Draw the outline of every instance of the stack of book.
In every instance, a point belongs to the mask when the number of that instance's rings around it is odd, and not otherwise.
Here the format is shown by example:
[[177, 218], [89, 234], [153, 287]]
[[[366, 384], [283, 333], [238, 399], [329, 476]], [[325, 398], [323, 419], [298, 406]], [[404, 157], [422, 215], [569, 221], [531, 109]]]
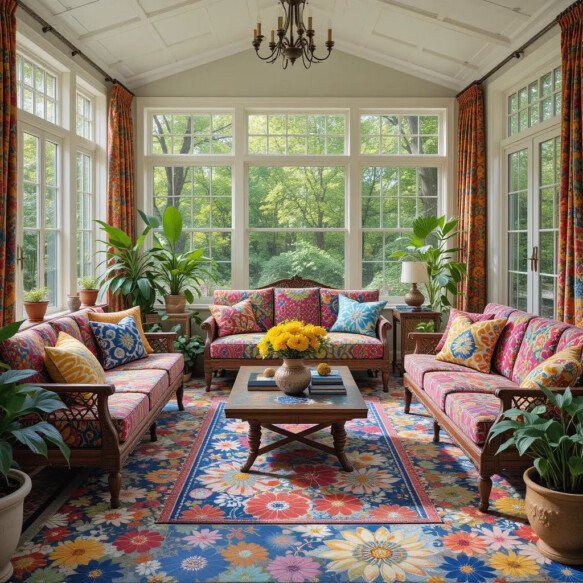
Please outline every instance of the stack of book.
[[332, 370], [330, 375], [320, 376], [316, 370], [312, 369], [311, 371], [312, 377], [312, 382], [309, 388], [309, 393], [312, 395], [346, 395], [346, 389], [344, 386], [342, 378], [338, 370]]

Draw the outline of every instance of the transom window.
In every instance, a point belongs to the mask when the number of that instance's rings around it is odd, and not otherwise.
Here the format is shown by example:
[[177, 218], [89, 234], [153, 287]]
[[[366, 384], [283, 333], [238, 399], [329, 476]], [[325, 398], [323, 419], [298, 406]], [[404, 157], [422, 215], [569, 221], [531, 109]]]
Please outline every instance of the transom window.
[[76, 134], [88, 140], [93, 140], [93, 104], [92, 99], [83, 94], [84, 93], [77, 92], [76, 97]]
[[53, 123], [57, 123], [57, 75], [44, 66], [33, 61], [17, 52], [16, 62], [17, 82], [17, 104], [20, 109]]

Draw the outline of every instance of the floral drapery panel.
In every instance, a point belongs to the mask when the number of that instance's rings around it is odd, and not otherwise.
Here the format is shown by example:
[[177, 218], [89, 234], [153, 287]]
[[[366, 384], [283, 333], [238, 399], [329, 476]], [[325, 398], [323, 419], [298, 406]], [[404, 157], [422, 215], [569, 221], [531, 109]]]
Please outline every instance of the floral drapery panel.
[[487, 287], [487, 196], [485, 119], [482, 87], [476, 82], [458, 97], [459, 112], [458, 119], [458, 166], [457, 181], [459, 224], [459, 259], [466, 265], [467, 275], [463, 280], [458, 293], [458, 309], [480, 313], [486, 305]]
[[559, 201], [558, 284], [557, 303], [557, 319], [583, 327], [583, 161], [582, 157], [583, 139], [583, 108], [581, 103], [583, 88], [581, 76], [583, 72], [583, 4], [577, 4], [558, 18], [561, 29], [562, 74], [562, 120], [561, 143], [561, 175]]
[[0, 156], [1, 165], [0, 172], [0, 325], [5, 325], [14, 321], [15, 317], [16, 234], [17, 194], [17, 104], [16, 81], [16, 0], [0, 0], [0, 49], [2, 56], [0, 87], [1, 95]]
[[[108, 150], [109, 176], [107, 214], [107, 222], [123, 231], [133, 238], [135, 234], [136, 211], [135, 204], [133, 132], [132, 106], [133, 94], [118, 84], [114, 84], [110, 102], [108, 120]], [[108, 302], [112, 309], [123, 309], [123, 303], [118, 294], [115, 298], [110, 297]]]

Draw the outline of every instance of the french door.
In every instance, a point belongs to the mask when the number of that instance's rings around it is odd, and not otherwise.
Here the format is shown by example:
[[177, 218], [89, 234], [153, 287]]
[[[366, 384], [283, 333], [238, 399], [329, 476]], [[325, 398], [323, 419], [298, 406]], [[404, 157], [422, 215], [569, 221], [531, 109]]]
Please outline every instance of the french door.
[[558, 204], [560, 173], [560, 136], [555, 129], [514, 145], [506, 150], [507, 174], [506, 195], [508, 224], [507, 247], [507, 302], [510, 306], [551, 318], [555, 317], [557, 282]]
[[17, 249], [17, 274], [19, 292], [26, 291], [34, 287], [45, 286], [49, 288], [49, 305], [54, 308], [60, 305], [58, 272], [61, 242], [60, 207], [62, 187], [61, 174], [61, 142], [59, 138], [39, 129], [20, 123], [19, 132], [19, 216], [19, 239]]

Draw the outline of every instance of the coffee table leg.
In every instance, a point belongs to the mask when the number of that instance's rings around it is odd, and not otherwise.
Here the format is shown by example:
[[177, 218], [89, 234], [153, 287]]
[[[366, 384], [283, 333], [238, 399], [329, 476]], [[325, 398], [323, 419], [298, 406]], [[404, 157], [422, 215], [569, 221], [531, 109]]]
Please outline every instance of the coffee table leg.
[[249, 446], [250, 451], [247, 460], [240, 470], [244, 473], [248, 473], [257, 457], [260, 446], [261, 438], [261, 427], [260, 423], [254, 422], [249, 422], [249, 430], [248, 434]]
[[334, 449], [340, 463], [345, 471], [349, 472], [353, 472], [353, 467], [348, 460], [344, 451], [347, 438], [346, 432], [344, 428], [344, 423], [333, 423], [331, 427], [331, 433], [332, 433]]

